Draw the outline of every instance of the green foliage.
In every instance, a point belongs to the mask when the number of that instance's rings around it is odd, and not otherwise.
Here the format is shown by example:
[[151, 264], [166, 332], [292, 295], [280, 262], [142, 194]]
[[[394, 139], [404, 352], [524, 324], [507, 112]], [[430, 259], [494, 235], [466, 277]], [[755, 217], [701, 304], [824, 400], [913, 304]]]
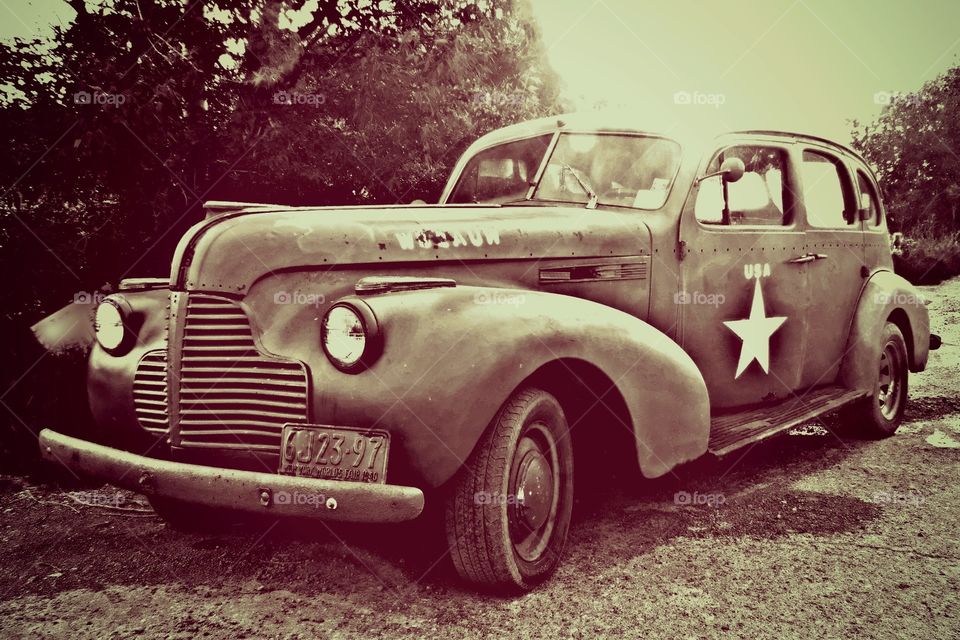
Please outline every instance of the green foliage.
[[[7, 143], [7, 161], [0, 166], [0, 267], [8, 276], [1, 330], [8, 362], [0, 383], [5, 390], [39, 358], [26, 327], [69, 301], [76, 292], [92, 292], [123, 277], [166, 275], [178, 237], [200, 218], [203, 200], [219, 199], [319, 205], [388, 203], [435, 199], [453, 163], [468, 142], [492, 128], [559, 111], [557, 85], [522, 0], [387, 1], [323, 0], [310, 15], [303, 1], [225, 0], [114, 0], [110, 2], [68, 1], [78, 15], [49, 41], [0, 43], [0, 129]], [[30, 423], [29, 405], [41, 402], [44, 364], [18, 383], [4, 402], [13, 413]]]
[[960, 273], [960, 261], [956, 235], [960, 230], [960, 117], [960, 68], [955, 66], [914, 93], [894, 95], [877, 120], [869, 124], [853, 123], [853, 144], [875, 167], [883, 191], [892, 229], [901, 231], [913, 241], [897, 260], [898, 270], [919, 282], [937, 281]]
[[895, 271], [912, 282], [919, 284], [936, 284], [960, 273], [960, 233], [936, 237], [911, 237], [904, 240], [901, 252], [894, 256]]

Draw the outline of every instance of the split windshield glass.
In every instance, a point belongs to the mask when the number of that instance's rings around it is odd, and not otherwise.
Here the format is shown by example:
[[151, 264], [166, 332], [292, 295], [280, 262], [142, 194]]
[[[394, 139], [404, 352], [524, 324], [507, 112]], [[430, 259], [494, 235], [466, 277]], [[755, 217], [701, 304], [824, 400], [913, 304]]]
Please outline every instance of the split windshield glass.
[[664, 204], [678, 169], [680, 158], [680, 147], [676, 142], [656, 137], [609, 134], [591, 134], [569, 133], [560, 136], [532, 199], [541, 201], [585, 203], [590, 202], [591, 190], [595, 193], [599, 204], [646, 209], [658, 209]]
[[453, 203], [479, 203], [502, 204], [524, 200], [533, 185], [533, 201], [581, 204], [585, 206], [591, 202], [591, 191], [595, 194], [598, 204], [645, 209], [658, 209], [664, 204], [677, 172], [680, 160], [680, 146], [674, 141], [651, 136], [598, 133], [562, 133], [552, 151], [544, 173], [538, 185], [533, 183], [544, 156], [549, 149], [552, 136], [546, 135], [505, 143], [479, 152], [467, 163], [449, 200]]

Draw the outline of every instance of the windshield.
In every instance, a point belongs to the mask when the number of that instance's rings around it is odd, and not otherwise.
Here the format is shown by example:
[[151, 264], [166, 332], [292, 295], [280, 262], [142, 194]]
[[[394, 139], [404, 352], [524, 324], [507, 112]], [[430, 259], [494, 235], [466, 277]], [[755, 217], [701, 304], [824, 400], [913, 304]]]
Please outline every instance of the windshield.
[[676, 142], [662, 138], [613, 134], [592, 134], [566, 133], [561, 135], [533, 196], [533, 200], [583, 203], [588, 204], [594, 194], [599, 204], [647, 209], [658, 209], [664, 204], [678, 169], [680, 160], [680, 147]]
[[575, 203], [590, 206], [596, 204], [647, 209], [657, 209], [663, 206], [677, 172], [680, 160], [680, 147], [675, 141], [650, 136], [597, 133], [561, 133], [539, 184], [532, 183], [552, 140], [551, 134], [501, 144], [479, 152], [466, 165], [448, 201], [452, 203], [482, 203], [501, 204], [525, 200], [530, 188], [535, 186], [533, 201]]
[[448, 201], [452, 203], [503, 203], [511, 201], [521, 200], [525, 198], [552, 138], [552, 133], [541, 136], [502, 144], [479, 152], [468, 162], [461, 175], [455, 188]]

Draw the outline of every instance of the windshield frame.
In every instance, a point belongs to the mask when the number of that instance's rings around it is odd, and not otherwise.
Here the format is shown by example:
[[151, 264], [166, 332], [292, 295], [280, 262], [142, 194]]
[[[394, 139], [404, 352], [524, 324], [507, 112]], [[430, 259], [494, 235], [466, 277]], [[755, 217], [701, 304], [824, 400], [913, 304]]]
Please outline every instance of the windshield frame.
[[601, 200], [597, 201], [597, 207], [608, 207], [618, 209], [649, 211], [659, 211], [665, 207], [671, 195], [681, 168], [685, 154], [684, 146], [680, 141], [665, 135], [638, 131], [600, 130], [594, 129], [561, 129], [556, 132], [546, 152], [535, 177], [534, 184], [527, 190], [526, 201], [540, 203], [567, 204], [586, 206], [587, 202], [577, 201], [541, 199], [534, 198], [547, 167], [555, 151], [561, 135], [585, 135], [626, 137], [656, 139], [662, 140], [675, 144], [678, 150], [678, 159], [673, 173], [670, 177], [670, 183], [664, 195], [662, 204], [654, 208], [606, 203]]
[[558, 138], [558, 131], [542, 131], [497, 141], [477, 148], [470, 147], [457, 163], [451, 176], [457, 178], [448, 181], [440, 200], [442, 204], [453, 206], [503, 206], [496, 203], [489, 202], [461, 203], [450, 202], [457, 193], [466, 177], [466, 173], [473, 160], [489, 150], [520, 142], [528, 142], [542, 137], [551, 136], [536, 168], [529, 180], [529, 185], [523, 199], [516, 202], [524, 202], [530, 200], [532, 189], [535, 189], [546, 166], [546, 161], [551, 155]]

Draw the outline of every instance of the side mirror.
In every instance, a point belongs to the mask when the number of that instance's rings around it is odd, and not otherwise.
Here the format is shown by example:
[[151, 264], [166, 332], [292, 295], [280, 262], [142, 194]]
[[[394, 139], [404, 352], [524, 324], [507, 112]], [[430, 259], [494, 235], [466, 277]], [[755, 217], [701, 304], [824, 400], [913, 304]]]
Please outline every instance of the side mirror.
[[891, 236], [891, 248], [895, 253], [899, 253], [903, 251], [904, 235], [902, 232], [894, 232]]
[[739, 181], [743, 176], [745, 172], [745, 163], [739, 158], [726, 158], [721, 165], [720, 172], [725, 182], [731, 183]]
[[697, 179], [697, 184], [709, 178], [717, 176], [721, 176], [724, 183], [733, 183], [739, 181], [743, 176], [745, 172], [745, 166], [743, 160], [733, 157], [724, 160], [719, 171], [705, 175]]

